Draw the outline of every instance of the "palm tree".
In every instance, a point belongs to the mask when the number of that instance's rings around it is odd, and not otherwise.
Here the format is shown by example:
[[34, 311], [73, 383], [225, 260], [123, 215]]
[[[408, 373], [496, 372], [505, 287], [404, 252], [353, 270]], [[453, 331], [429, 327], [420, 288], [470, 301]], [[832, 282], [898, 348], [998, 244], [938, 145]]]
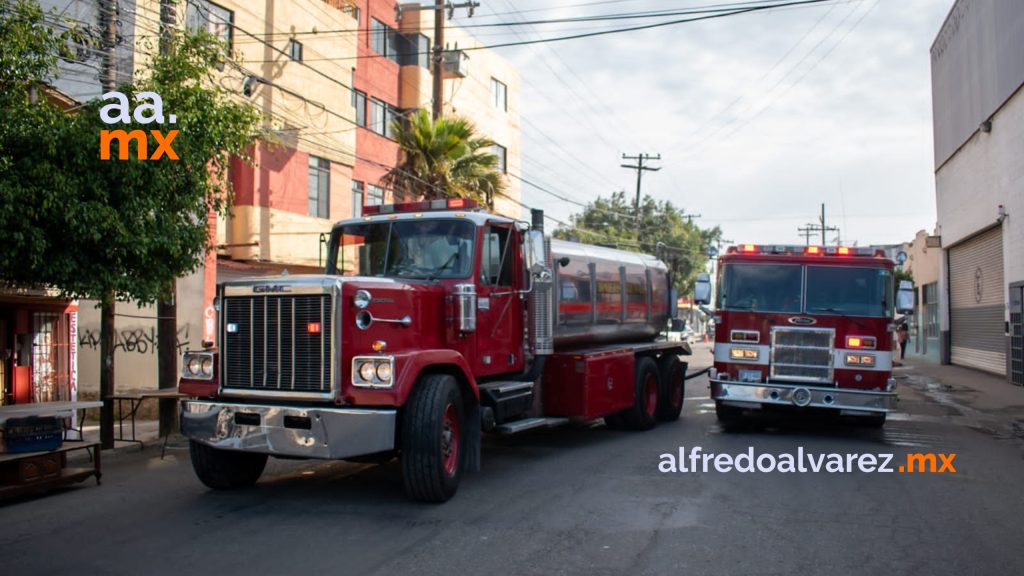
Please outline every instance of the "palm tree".
[[487, 138], [477, 137], [473, 123], [461, 117], [440, 118], [434, 122], [425, 110], [420, 110], [409, 118], [407, 127], [396, 120], [393, 125], [393, 132], [401, 150], [401, 162], [387, 173], [381, 180], [381, 184], [392, 189], [397, 197], [439, 199], [454, 197], [473, 199], [492, 209], [494, 197], [505, 189], [498, 167], [498, 157], [488, 151], [495, 143]]

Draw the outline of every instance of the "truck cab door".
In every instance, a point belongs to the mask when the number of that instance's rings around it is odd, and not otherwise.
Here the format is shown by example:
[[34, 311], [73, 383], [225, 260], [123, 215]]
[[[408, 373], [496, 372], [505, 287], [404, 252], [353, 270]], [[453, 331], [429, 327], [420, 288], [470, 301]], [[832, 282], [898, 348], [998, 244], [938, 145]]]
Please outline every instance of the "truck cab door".
[[523, 350], [523, 304], [518, 292], [523, 275], [520, 271], [522, 266], [518, 235], [511, 225], [494, 223], [484, 227], [478, 293], [477, 354], [474, 360], [476, 373], [485, 376], [521, 371], [524, 365]]

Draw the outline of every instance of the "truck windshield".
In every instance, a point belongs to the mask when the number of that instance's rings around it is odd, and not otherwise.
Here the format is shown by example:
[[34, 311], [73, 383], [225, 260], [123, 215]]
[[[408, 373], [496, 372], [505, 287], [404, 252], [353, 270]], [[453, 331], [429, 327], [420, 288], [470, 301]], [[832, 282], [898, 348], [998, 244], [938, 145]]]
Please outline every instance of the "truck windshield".
[[891, 316], [891, 308], [893, 300], [893, 280], [890, 270], [878, 268], [860, 268], [833, 266], [807, 266], [807, 312], [811, 314], [831, 314], [853, 316], [884, 317]]
[[334, 272], [343, 275], [434, 279], [439, 278], [464, 278], [471, 275], [475, 225], [464, 220], [442, 219], [413, 220], [351, 224], [335, 230], [334, 242], [337, 248]]
[[791, 313], [799, 313], [801, 309], [802, 279], [802, 266], [795, 265], [732, 263], [723, 266], [722, 281], [718, 292], [719, 298], [717, 306], [724, 309]]

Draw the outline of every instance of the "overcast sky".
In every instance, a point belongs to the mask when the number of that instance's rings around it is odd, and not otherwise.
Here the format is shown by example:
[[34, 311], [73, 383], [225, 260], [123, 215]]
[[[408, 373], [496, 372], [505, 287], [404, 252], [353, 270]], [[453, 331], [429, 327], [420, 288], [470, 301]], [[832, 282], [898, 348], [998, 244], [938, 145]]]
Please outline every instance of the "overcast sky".
[[[619, 189], [635, 193], [635, 172], [620, 167], [622, 154], [662, 154], [661, 171], [644, 173], [643, 191], [701, 216], [700, 226], [721, 225], [727, 240], [761, 243], [803, 243], [796, 228], [815, 221], [824, 201], [829, 225], [839, 226], [843, 244], [889, 244], [911, 239], [918, 229], [933, 229], [935, 218], [929, 48], [954, 0], [842, 0], [633, 32], [498, 50], [521, 71], [523, 177], [581, 203]], [[641, 0], [483, 0], [474, 18], [456, 17], [457, 25], [700, 7], [726, 0], [645, 1]], [[491, 44], [648, 23], [656, 20], [517, 26], [518, 37], [506, 28], [469, 28], [482, 41]], [[563, 220], [580, 208], [523, 184], [524, 202]]]

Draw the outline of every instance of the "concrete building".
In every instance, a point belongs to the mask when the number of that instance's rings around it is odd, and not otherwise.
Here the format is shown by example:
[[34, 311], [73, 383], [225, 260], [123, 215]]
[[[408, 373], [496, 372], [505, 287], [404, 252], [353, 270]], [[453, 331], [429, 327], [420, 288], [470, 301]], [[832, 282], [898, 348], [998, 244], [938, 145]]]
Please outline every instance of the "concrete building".
[[1024, 80], [1024, 3], [999, 0], [958, 0], [953, 6], [931, 47], [936, 191], [940, 235], [943, 253], [939, 279], [940, 325], [943, 361], [1004, 375], [1015, 384], [1024, 385], [1024, 344], [1022, 340], [1022, 305], [1024, 284]]
[[912, 241], [906, 242], [901, 246], [901, 251], [907, 255], [901, 269], [913, 276], [915, 290], [915, 313], [912, 320], [907, 354], [925, 359], [935, 363], [940, 362], [940, 340], [938, 286], [941, 257], [941, 250], [938, 235], [930, 235], [924, 230], [919, 230]]

